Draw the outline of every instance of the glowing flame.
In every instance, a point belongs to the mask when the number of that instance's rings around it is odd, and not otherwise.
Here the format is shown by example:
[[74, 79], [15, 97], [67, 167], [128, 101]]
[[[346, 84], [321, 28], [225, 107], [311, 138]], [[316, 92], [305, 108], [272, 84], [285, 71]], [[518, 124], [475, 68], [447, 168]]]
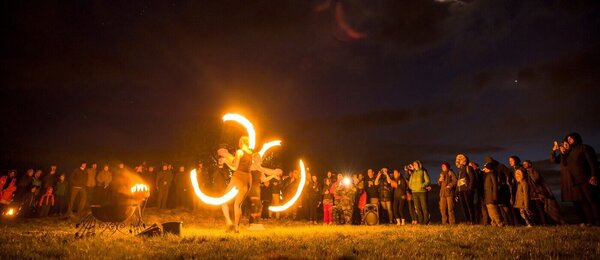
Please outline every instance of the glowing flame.
[[149, 190], [148, 186], [144, 184], [136, 184], [130, 188], [132, 193], [141, 192], [148, 192]]
[[13, 216], [15, 214], [15, 210], [12, 208], [10, 208], [6, 213], [7, 216]]
[[224, 118], [222, 118], [224, 122], [229, 121], [235, 121], [245, 127], [249, 138], [249, 148], [251, 149], [255, 149], [256, 143], [256, 134], [253, 126], [251, 122], [243, 116], [238, 114], [230, 113], [227, 114], [222, 117]]
[[235, 197], [239, 192], [238, 190], [235, 186], [224, 195], [220, 197], [212, 197], [205, 194], [201, 191], [197, 180], [197, 173], [195, 169], [191, 171], [190, 175], [194, 191], [200, 200], [207, 204], [212, 205], [221, 205], [226, 203]]
[[261, 157], [262, 158], [267, 151], [271, 148], [276, 146], [280, 146], [282, 141], [280, 140], [274, 140], [276, 141], [271, 141], [264, 144], [263, 144], [262, 148], [259, 153]]
[[278, 212], [285, 211], [297, 201], [301, 194], [306, 182], [306, 170], [304, 166], [304, 164], [302, 160], [299, 161], [299, 162], [301, 174], [300, 178], [300, 182], [297, 189], [296, 193], [294, 195], [289, 201], [282, 205], [278, 206], [269, 206], [269, 210], [274, 212]]

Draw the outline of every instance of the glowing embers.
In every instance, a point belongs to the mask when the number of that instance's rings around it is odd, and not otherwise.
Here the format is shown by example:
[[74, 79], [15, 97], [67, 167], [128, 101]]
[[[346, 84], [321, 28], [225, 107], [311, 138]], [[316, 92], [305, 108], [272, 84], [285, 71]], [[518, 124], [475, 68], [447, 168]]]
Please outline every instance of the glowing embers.
[[259, 152], [261, 159], [267, 151], [271, 148], [276, 146], [280, 146], [282, 141], [280, 140], [274, 140], [276, 141], [271, 141], [264, 144], [263, 145], [262, 149]]
[[200, 200], [207, 204], [212, 205], [221, 205], [226, 203], [235, 197], [239, 192], [239, 191], [235, 186], [224, 195], [220, 197], [212, 197], [207, 195], [202, 192], [199, 186], [197, 178], [197, 174], [196, 169], [195, 169], [191, 171], [190, 176], [192, 184], [194, 191]]
[[256, 145], [256, 133], [254, 128], [252, 124], [248, 119], [241, 115], [233, 113], [229, 113], [225, 115], [222, 118], [224, 122], [231, 121], [233, 121], [237, 122], [246, 128], [249, 140], [249, 147], [250, 149], [254, 149]]
[[287, 210], [290, 207], [295, 204], [296, 200], [297, 201], [301, 194], [306, 182], [306, 170], [304, 164], [302, 160], [299, 161], [301, 175], [300, 177], [300, 181], [297, 189], [296, 192], [292, 198], [284, 204], [279, 206], [269, 206], [269, 210], [275, 212], [279, 212]]

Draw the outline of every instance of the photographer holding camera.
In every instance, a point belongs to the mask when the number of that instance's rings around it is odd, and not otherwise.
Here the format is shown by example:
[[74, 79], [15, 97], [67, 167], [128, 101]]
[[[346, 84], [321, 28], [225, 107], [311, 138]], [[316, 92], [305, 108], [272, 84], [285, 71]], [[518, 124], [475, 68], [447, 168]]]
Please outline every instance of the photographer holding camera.
[[375, 184], [378, 188], [379, 192], [379, 197], [382, 208], [386, 210], [388, 214], [389, 223], [393, 225], [393, 214], [391, 204], [391, 198], [392, 194], [391, 185], [391, 179], [388, 173], [388, 167], [383, 167], [378, 173], [375, 180]]

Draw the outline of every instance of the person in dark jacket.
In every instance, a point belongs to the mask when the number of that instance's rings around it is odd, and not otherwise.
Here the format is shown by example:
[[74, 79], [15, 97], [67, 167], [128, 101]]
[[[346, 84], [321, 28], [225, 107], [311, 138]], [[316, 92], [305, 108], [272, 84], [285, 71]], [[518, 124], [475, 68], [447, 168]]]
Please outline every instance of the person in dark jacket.
[[597, 188], [597, 179], [598, 163], [595, 150], [590, 146], [583, 144], [581, 136], [577, 133], [572, 133], [567, 135], [566, 139], [570, 146], [570, 150], [568, 152], [566, 165], [573, 181], [573, 188], [574, 196], [583, 209], [587, 225], [600, 225], [600, 215], [597, 202], [592, 190]]
[[[367, 194], [367, 202], [370, 204], [374, 204], [378, 205], [379, 203], [379, 198], [378, 187], [375, 183], [376, 178], [372, 169], [368, 169], [367, 171], [366, 184], [365, 190]], [[331, 183], [334, 183], [333, 179]]]
[[15, 200], [21, 200], [24, 196], [26, 194], [30, 191], [29, 186], [31, 185], [34, 173], [34, 169], [29, 168], [31, 169], [27, 169], [25, 175], [20, 177], [17, 182], [17, 188], [16, 193]]
[[[379, 195], [379, 200], [383, 209], [387, 211], [388, 220], [390, 224], [393, 224], [393, 215], [391, 199], [392, 199], [391, 179], [388, 173], [388, 169], [385, 167], [379, 171], [375, 180], [375, 185], [379, 187], [378, 191]], [[381, 220], [381, 214], [380, 217]]]
[[457, 195], [460, 203], [463, 209], [464, 214], [467, 221], [467, 224], [471, 224], [475, 223], [475, 211], [473, 203], [473, 190], [475, 183], [475, 179], [473, 167], [469, 166], [469, 160], [466, 156], [462, 154], [458, 154], [456, 157], [456, 165], [458, 170]]
[[[297, 170], [289, 172], [287, 178], [282, 179], [281, 185], [282, 187], [283, 200], [287, 202], [289, 200], [293, 197], [293, 195], [298, 187], [299, 183], [299, 174]], [[302, 207], [300, 199], [295, 204], [291, 206], [285, 214], [286, 217], [292, 220], [296, 220], [298, 216], [298, 207]]]
[[79, 195], [79, 203], [77, 209], [78, 215], [82, 216], [85, 205], [87, 198], [87, 194], [85, 189], [87, 182], [87, 174], [86, 170], [87, 164], [86, 162], [81, 162], [79, 168], [77, 168], [72, 172], [71, 177], [70, 199], [68, 204], [66, 216], [69, 217], [73, 217], [73, 205], [78, 195]]
[[534, 211], [540, 224], [545, 225], [547, 224], [546, 218], [546, 214], [552, 218], [557, 223], [562, 223], [564, 222], [560, 213], [558, 204], [550, 187], [546, 182], [543, 177], [533, 166], [532, 162], [526, 159], [522, 164], [525, 170], [530, 190], [530, 198], [533, 203], [532, 208]]
[[267, 209], [271, 206], [271, 199], [272, 201], [271, 194], [271, 185], [270, 187], [271, 182], [269, 181], [264, 181], [266, 182], [262, 182], [260, 186], [261, 192], [260, 191], [261, 197], [261, 202], [263, 206], [261, 214], [261, 219], [265, 219], [269, 218], [269, 212], [271, 212]]
[[485, 225], [488, 221], [488, 215], [486, 206], [483, 202], [484, 198], [484, 180], [485, 176], [483, 172], [479, 167], [477, 163], [471, 161], [469, 164], [474, 170], [475, 180], [475, 189], [474, 200], [476, 223]]
[[[560, 175], [561, 197], [561, 201], [566, 202], [575, 202], [573, 187], [573, 181], [568, 170], [567, 165], [567, 154], [571, 146], [565, 141], [560, 144], [555, 140], [550, 156], [550, 160], [552, 163], [559, 164], [560, 168]], [[577, 206], [577, 204], [574, 205]]]
[[367, 198], [365, 188], [365, 182], [363, 173], [353, 174], [353, 181], [357, 189], [356, 196], [354, 200], [353, 224], [359, 225], [363, 223], [364, 217], [364, 208], [367, 203]]
[[483, 170], [485, 173], [483, 184], [483, 190], [484, 198], [482, 203], [486, 206], [488, 214], [490, 218], [492, 226], [503, 226], [504, 223], [500, 214], [498, 210], [497, 201], [498, 203], [498, 190], [497, 177], [494, 171], [498, 167], [491, 162], [485, 165]]
[[28, 218], [29, 217], [33, 217], [37, 216], [37, 203], [38, 203], [36, 194], [37, 190], [37, 186], [29, 185], [26, 189], [30, 192], [26, 192], [21, 201], [21, 215]]
[[156, 189], [158, 193], [157, 199], [158, 209], [167, 209], [167, 201], [172, 180], [173, 180], [173, 173], [168, 170], [168, 165], [163, 163], [162, 170], [158, 172], [155, 185]]
[[485, 158], [485, 163], [491, 163], [496, 167], [494, 170], [497, 178], [498, 188], [498, 207], [500, 208], [503, 219], [505, 224], [512, 225], [516, 224], [516, 217], [512, 208], [512, 195], [511, 190], [515, 187], [514, 183], [514, 177], [511, 172], [504, 164], [500, 163], [496, 160], [489, 156]]
[[49, 187], [51, 187], [55, 188], [55, 185], [58, 178], [57, 173], [57, 166], [54, 164], [52, 164], [48, 173], [43, 177], [42, 182], [42, 189], [45, 190]]
[[97, 202], [95, 198], [96, 185], [96, 178], [98, 171], [98, 167], [97, 163], [93, 162], [92, 162], [90, 167], [86, 170], [87, 175], [86, 182], [86, 186], [87, 198], [86, 207], [88, 207], [93, 204], [96, 204]]
[[191, 201], [193, 193], [190, 180], [189, 174], [185, 170], [185, 166], [181, 165], [178, 170], [173, 179], [173, 183], [175, 187], [175, 202], [176, 200], [175, 206], [178, 208], [190, 209], [192, 206]]
[[[413, 197], [412, 196], [412, 192], [409, 187], [406, 198], [407, 206], [409, 213], [411, 217], [411, 224], [418, 224], [418, 218], [416, 214], [416, 209], [414, 203]], [[405, 177], [407, 180], [407, 184], [414, 171], [412, 164], [409, 164], [404, 166]]]
[[441, 164], [441, 172], [438, 181], [440, 187], [440, 191], [439, 195], [440, 199], [439, 203], [442, 220], [442, 224], [455, 224], [454, 200], [455, 196], [455, 188], [457, 184], [457, 178], [455, 174], [451, 169], [449, 163], [445, 162]]
[[66, 177], [64, 173], [61, 173], [58, 178], [58, 181], [56, 182], [55, 201], [55, 206], [52, 213], [62, 216], [65, 212], [67, 198], [67, 194], [69, 186], [68, 182], [66, 181]]
[[[270, 188], [272, 200], [271, 201], [271, 205], [274, 206], [279, 206], [281, 200], [282, 190], [281, 185], [282, 187], [281, 181], [277, 179], [273, 179], [270, 184], [271, 188]], [[278, 221], [280, 217], [280, 212], [277, 212], [269, 211], [269, 218], [273, 218], [273, 214]]]
[[[525, 173], [523, 166], [522, 168], [522, 163], [521, 159], [517, 156], [516, 155], [512, 155], [508, 157], [509, 168], [511, 176], [514, 178], [514, 174], [517, 169], [521, 170]], [[516, 192], [516, 186], [519, 184], [516, 184], [516, 180], [515, 178], [515, 183], [511, 187], [511, 203], [514, 207]], [[521, 212], [517, 209], [513, 207], [513, 216], [519, 216]], [[514, 222], [516, 226], [518, 222], [518, 218], [517, 217]], [[527, 176], [524, 177], [527, 178]]]
[[36, 195], [36, 200], [38, 196], [39, 198], [40, 191], [42, 188], [42, 181], [41, 177], [43, 174], [42, 170], [36, 170], [34, 176], [33, 176], [31, 185], [35, 186], [37, 187], [35, 195]]
[[316, 224], [317, 224], [317, 208], [321, 201], [321, 193], [320, 189], [321, 187], [319, 186], [318, 179], [316, 175], [312, 175], [314, 176], [311, 176], [311, 180], [308, 185], [308, 191], [307, 206], [309, 223]]
[[406, 221], [405, 214], [404, 216], [404, 211], [406, 203], [406, 199], [408, 187], [407, 181], [398, 170], [393, 170], [393, 177], [391, 183], [393, 190], [393, 203], [392, 207], [394, 216], [397, 225], [405, 225]]

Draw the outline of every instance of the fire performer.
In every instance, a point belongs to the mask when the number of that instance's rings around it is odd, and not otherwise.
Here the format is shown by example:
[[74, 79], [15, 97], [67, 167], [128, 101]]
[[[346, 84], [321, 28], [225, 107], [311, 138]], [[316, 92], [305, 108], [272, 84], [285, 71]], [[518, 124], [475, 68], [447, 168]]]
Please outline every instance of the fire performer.
[[231, 154], [224, 148], [218, 150], [219, 160], [229, 167], [230, 169], [234, 171], [227, 189], [228, 191], [234, 187], [237, 188], [239, 192], [234, 199], [234, 222], [232, 222], [229, 212], [229, 208], [227, 204], [222, 204], [222, 210], [228, 227], [228, 231], [233, 231], [239, 234], [239, 225], [241, 214], [241, 206], [252, 184], [252, 177], [250, 174], [250, 169], [252, 165], [252, 157], [253, 151], [249, 146], [249, 139], [246, 135], [239, 139], [239, 149], [236, 151], [235, 156]]
[[[242, 212], [241, 211], [241, 206], [247, 195], [253, 186], [251, 171], [257, 171], [267, 175], [276, 176], [282, 171], [278, 169], [276, 170], [265, 168], [261, 166], [262, 160], [260, 154], [254, 152], [249, 145], [249, 138], [246, 136], [242, 136], [239, 141], [239, 148], [234, 155], [231, 154], [224, 148], [218, 150], [219, 160], [234, 171], [229, 184], [226, 190], [230, 190], [235, 187], [239, 192], [234, 198], [234, 221], [232, 222], [229, 212], [229, 208], [227, 204], [222, 204], [222, 210], [228, 227], [228, 231], [233, 231], [239, 234], [239, 224]], [[255, 205], [258, 211], [259, 206]], [[260, 189], [258, 185], [255, 189]]]

